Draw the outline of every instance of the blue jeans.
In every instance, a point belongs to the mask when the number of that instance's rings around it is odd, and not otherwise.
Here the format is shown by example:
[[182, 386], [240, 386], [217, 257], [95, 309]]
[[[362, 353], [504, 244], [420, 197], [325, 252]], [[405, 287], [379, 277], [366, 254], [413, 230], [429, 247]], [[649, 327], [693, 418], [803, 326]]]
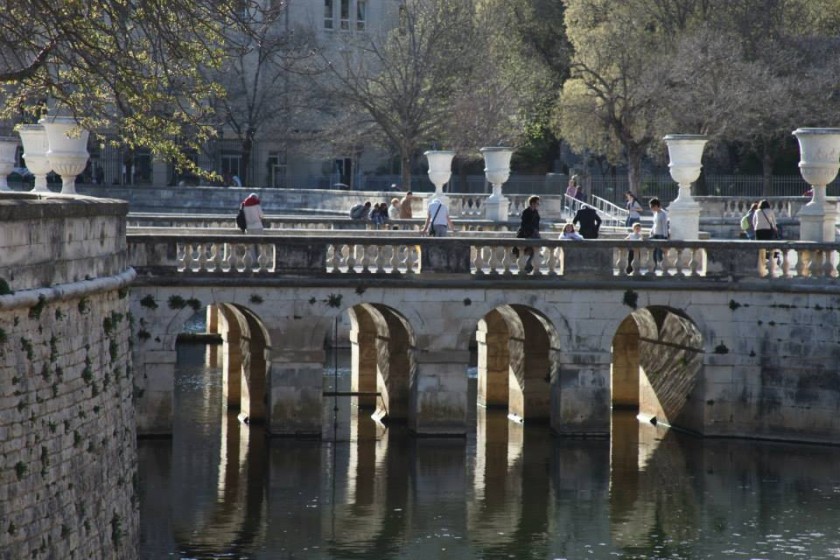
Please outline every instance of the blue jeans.
[[628, 228], [633, 227], [631, 226], [635, 223], [639, 223], [641, 221], [640, 218], [636, 217], [628, 217], [626, 220], [625, 226]]
[[[663, 253], [661, 249], [655, 248], [653, 252], [653, 258], [655, 267], [663, 260]], [[649, 239], [668, 239], [668, 237], [663, 235], [652, 235]]]

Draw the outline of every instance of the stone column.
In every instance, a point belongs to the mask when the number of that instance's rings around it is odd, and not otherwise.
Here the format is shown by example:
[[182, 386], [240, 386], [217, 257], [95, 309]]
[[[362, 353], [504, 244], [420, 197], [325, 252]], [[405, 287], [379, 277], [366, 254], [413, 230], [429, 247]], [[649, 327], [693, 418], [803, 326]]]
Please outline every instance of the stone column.
[[415, 356], [417, 367], [411, 387], [411, 400], [409, 415], [409, 427], [414, 433], [424, 435], [466, 435], [467, 399], [467, 378], [466, 369], [469, 362], [469, 351], [449, 349], [418, 352]]
[[553, 412], [551, 420], [552, 429], [559, 434], [608, 435], [610, 428], [611, 404], [609, 380], [610, 364], [610, 357], [608, 353], [604, 354], [579, 351], [560, 353], [557, 377], [551, 385], [551, 408]]
[[241, 384], [240, 419], [246, 419], [250, 422], [263, 422], [266, 418], [266, 405], [265, 400], [267, 364], [265, 354], [265, 346], [263, 342], [253, 339], [243, 340], [240, 345], [245, 356], [242, 361], [241, 378], [245, 382]]
[[320, 435], [322, 430], [323, 382], [324, 373], [325, 353], [323, 348], [295, 348], [274, 346], [271, 350], [269, 380], [269, 433], [276, 435]]
[[483, 319], [479, 321], [476, 335], [477, 343], [477, 404], [486, 407], [508, 408], [509, 384], [508, 380], [510, 359], [509, 350], [509, 334], [508, 329], [500, 314], [496, 311], [492, 311]]
[[[377, 334], [374, 325], [369, 329], [356, 326], [364, 321], [358, 321], [349, 332], [351, 347], [351, 391], [375, 393], [377, 386]], [[376, 407], [376, 396], [358, 396], [358, 407], [369, 409]]]
[[241, 344], [240, 330], [238, 322], [234, 320], [228, 320], [221, 330], [222, 340], [222, 368], [223, 384], [222, 389], [223, 401], [229, 409], [240, 409], [242, 395], [242, 362], [243, 358]]
[[[219, 323], [219, 310], [218, 306], [212, 304], [207, 306], [206, 311], [206, 333], [211, 334], [220, 334]], [[221, 361], [219, 351], [219, 345], [215, 344], [206, 344], [205, 365], [208, 367], [221, 367]]]
[[612, 350], [612, 404], [615, 406], [639, 409], [639, 370], [640, 366], [639, 345], [639, 331], [632, 317], [624, 320], [613, 339]]

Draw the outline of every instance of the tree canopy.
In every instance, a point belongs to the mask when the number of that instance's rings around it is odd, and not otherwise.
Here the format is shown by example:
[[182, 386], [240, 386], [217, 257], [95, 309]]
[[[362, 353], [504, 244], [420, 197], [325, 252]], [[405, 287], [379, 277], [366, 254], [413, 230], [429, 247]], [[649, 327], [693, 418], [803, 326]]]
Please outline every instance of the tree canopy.
[[81, 121], [81, 126], [96, 132], [108, 131], [117, 134], [120, 142], [129, 147], [144, 146], [184, 164], [190, 163], [182, 153], [185, 146], [198, 147], [214, 132], [208, 100], [223, 91], [202, 72], [206, 68], [219, 67], [226, 53], [226, 31], [240, 27], [247, 33], [244, 19], [250, 14], [246, 0], [28, 0], [23, 2], [8, 0], [0, 11], [0, 117], [8, 123], [36, 120], [45, 110], [73, 115]]
[[564, 83], [556, 112], [556, 128], [575, 148], [605, 155], [615, 162], [626, 161], [631, 188], [638, 188], [641, 157], [661, 146], [659, 140], [667, 133], [705, 133], [715, 142], [739, 145], [761, 156], [768, 180], [775, 155], [797, 126], [836, 125], [840, 117], [840, 95], [836, 78], [840, 47], [833, 28], [840, 16], [838, 0], [627, 0], [619, 3], [606, 0], [565, 0], [567, 30], [574, 49], [570, 79]]

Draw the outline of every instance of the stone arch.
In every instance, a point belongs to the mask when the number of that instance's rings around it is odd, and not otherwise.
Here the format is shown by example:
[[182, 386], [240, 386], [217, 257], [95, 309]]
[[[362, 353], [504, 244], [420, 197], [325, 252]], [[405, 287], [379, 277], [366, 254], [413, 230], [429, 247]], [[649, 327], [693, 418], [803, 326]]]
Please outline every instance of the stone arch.
[[223, 395], [228, 408], [240, 409], [239, 417], [242, 421], [263, 423], [269, 420], [268, 403], [269, 388], [268, 377], [268, 362], [271, 350], [269, 333], [259, 317], [247, 308], [239, 305], [224, 303], [216, 304], [225, 323], [219, 327], [223, 345]]
[[506, 407], [510, 417], [520, 420], [547, 421], [551, 418], [551, 385], [556, 375], [559, 338], [551, 322], [541, 313], [527, 306], [518, 304], [504, 304], [496, 307], [479, 320], [476, 334], [478, 345], [478, 382], [477, 397], [479, 404], [491, 407]]
[[650, 306], [633, 312], [620, 323], [613, 338], [612, 353], [612, 407], [636, 408], [641, 418], [672, 426], [699, 432], [702, 410], [699, 403], [691, 399], [693, 391], [699, 380], [702, 370], [704, 348], [703, 335], [693, 320], [680, 310], [664, 306]]
[[413, 331], [407, 319], [397, 311], [385, 305], [364, 303], [348, 309], [351, 321], [352, 369], [351, 390], [363, 393], [378, 393], [377, 397], [359, 396], [359, 406], [375, 408], [373, 416], [376, 420], [406, 421], [408, 416], [410, 389], [415, 367], [414, 356], [415, 341]]

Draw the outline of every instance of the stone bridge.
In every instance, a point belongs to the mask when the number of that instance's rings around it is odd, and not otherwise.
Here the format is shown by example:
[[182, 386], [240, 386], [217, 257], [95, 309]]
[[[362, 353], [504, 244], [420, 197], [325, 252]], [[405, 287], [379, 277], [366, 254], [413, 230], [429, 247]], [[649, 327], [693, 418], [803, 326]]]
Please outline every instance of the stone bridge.
[[[170, 433], [176, 340], [194, 313], [207, 313], [209, 330], [221, 333], [226, 400], [251, 420], [264, 422], [273, 435], [321, 435], [326, 341], [340, 317], [349, 317], [353, 392], [383, 422], [407, 422], [412, 432], [423, 435], [463, 435], [472, 403], [467, 389], [471, 342], [477, 344], [478, 404], [506, 408], [512, 418], [525, 422], [548, 422], [557, 434], [608, 435], [613, 406], [637, 408], [644, 417], [706, 435], [839, 443], [840, 375], [838, 245], [776, 242], [636, 242], [605, 240], [573, 242], [472, 237], [435, 239], [400, 234], [378, 235], [271, 231], [262, 236], [160, 230], [128, 234], [129, 258], [137, 273], [130, 303], [137, 333], [133, 346], [139, 432], [149, 434]], [[534, 252], [534, 272], [524, 273], [524, 259]], [[663, 264], [654, 268], [654, 249], [663, 250]]]

